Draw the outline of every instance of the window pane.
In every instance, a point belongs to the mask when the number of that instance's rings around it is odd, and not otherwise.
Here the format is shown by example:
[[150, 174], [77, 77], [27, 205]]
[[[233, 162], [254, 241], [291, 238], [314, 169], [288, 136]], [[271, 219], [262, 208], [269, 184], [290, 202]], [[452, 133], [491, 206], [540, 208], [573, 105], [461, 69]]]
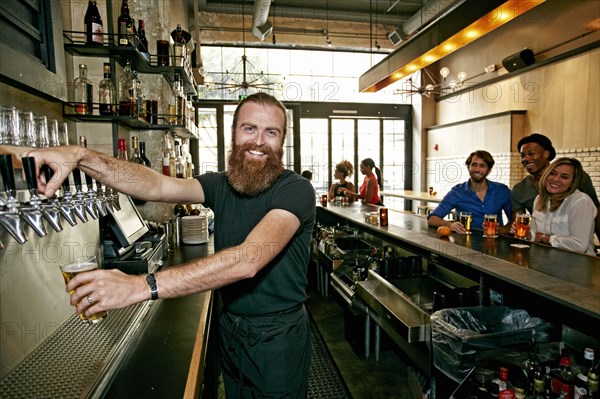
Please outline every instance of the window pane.
[[328, 170], [327, 159], [328, 150], [327, 139], [328, 119], [306, 119], [304, 118], [300, 120], [301, 126], [301, 146], [302, 150], [301, 155], [301, 170], [311, 170], [313, 173], [312, 183], [317, 193], [325, 193], [328, 189]]
[[218, 171], [217, 136], [217, 129], [216, 110], [212, 108], [198, 108], [199, 156], [199, 164], [200, 170], [198, 171], [200, 174], [212, 171]]
[[[405, 155], [405, 122], [402, 120], [384, 120], [383, 125], [384, 142], [385, 144], [383, 151], [385, 176], [385, 190], [401, 190], [405, 188], [404, 181], [404, 176], [406, 164]], [[385, 202], [386, 206], [396, 209], [404, 209], [404, 199], [393, 197], [386, 197]]]

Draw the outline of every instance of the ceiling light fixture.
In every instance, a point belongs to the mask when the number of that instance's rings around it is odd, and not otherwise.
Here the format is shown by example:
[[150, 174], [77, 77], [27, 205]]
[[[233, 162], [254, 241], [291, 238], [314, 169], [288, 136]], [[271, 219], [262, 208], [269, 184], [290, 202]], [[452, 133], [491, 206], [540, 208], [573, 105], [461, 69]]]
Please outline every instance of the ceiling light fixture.
[[425, 67], [423, 70], [426, 76], [426, 78], [430, 83], [418, 86], [414, 84], [412, 78], [408, 79], [402, 88], [393, 90], [395, 95], [407, 95], [420, 94], [428, 97], [432, 94], [439, 96], [446, 95], [456, 91], [461, 90], [466, 87], [467, 82], [486, 74], [496, 71], [499, 68], [493, 64], [484, 68], [483, 72], [482, 72], [469, 78], [466, 72], [462, 71], [457, 74], [456, 79], [446, 80], [450, 75], [450, 69], [446, 67], [441, 68], [440, 71], [441, 79], [436, 79]]
[[[463, 1], [444, 17], [433, 22], [407, 41], [390, 55], [362, 75], [359, 80], [359, 91], [364, 92], [376, 92], [420, 69], [424, 68], [501, 26], [544, 2], [546, 0], [530, 0], [526, 1], [512, 0], [506, 1], [490, 0], [485, 2], [475, 1]], [[439, 43], [431, 49], [431, 42]], [[440, 32], [450, 32], [442, 37]], [[423, 48], [430, 48], [424, 52]]]

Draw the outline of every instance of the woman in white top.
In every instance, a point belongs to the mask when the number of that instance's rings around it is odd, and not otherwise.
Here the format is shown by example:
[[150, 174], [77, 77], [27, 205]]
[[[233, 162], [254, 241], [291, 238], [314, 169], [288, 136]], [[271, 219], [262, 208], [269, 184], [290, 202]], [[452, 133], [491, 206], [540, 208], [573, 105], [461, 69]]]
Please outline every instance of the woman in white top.
[[578, 190], [582, 178], [583, 170], [581, 163], [575, 158], [560, 158], [546, 168], [539, 182], [539, 193], [535, 200], [530, 233], [533, 241], [551, 245], [553, 247], [594, 255], [594, 221], [597, 210], [590, 197], [586, 194]]

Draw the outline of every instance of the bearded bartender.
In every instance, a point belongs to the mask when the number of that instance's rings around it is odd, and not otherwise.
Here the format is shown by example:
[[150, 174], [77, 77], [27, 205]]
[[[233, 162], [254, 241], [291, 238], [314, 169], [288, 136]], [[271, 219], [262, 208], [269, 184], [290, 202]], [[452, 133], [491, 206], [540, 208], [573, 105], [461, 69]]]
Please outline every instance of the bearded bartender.
[[[229, 153], [227, 172], [201, 174], [194, 179], [180, 179], [164, 176], [144, 167], [136, 167], [135, 174], [120, 179], [124, 174], [114, 172], [131, 168], [132, 164], [91, 150], [75, 146], [51, 148], [31, 151], [28, 155], [35, 157], [38, 165], [47, 163], [62, 180], [76, 167], [93, 178], [121, 192], [143, 200], [177, 203], [203, 203], [215, 212], [215, 254], [207, 258], [196, 260], [146, 276], [127, 275], [117, 270], [100, 270], [81, 274], [68, 283], [67, 290], [75, 290], [70, 303], [89, 315], [105, 310], [120, 308], [150, 299], [178, 297], [219, 288], [224, 304], [220, 319], [220, 356], [227, 398], [304, 398], [307, 392], [310, 357], [310, 334], [307, 314], [305, 308], [309, 244], [315, 216], [315, 193], [310, 182], [294, 172], [284, 169], [282, 159], [287, 126], [286, 109], [276, 98], [264, 93], [257, 93], [242, 100], [235, 111], [232, 126], [232, 148]], [[52, 196], [61, 185], [60, 178], [47, 183], [39, 173], [38, 184], [41, 193]]]

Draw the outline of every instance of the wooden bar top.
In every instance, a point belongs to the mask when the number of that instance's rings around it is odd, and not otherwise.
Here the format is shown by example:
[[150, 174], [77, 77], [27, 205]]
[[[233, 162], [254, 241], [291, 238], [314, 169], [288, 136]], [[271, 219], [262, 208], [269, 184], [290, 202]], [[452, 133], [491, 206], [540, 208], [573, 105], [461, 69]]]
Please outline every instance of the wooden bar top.
[[407, 190], [391, 190], [387, 191], [381, 191], [379, 195], [401, 198], [411, 200], [416, 200], [429, 202], [438, 203], [442, 201], [442, 197], [431, 195], [426, 192], [422, 192]]

